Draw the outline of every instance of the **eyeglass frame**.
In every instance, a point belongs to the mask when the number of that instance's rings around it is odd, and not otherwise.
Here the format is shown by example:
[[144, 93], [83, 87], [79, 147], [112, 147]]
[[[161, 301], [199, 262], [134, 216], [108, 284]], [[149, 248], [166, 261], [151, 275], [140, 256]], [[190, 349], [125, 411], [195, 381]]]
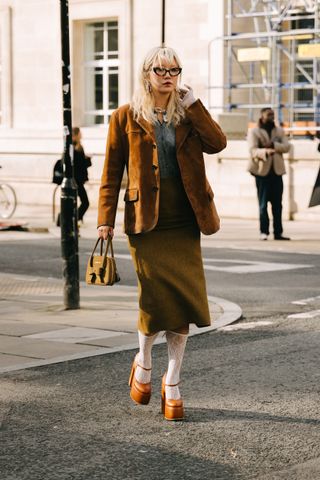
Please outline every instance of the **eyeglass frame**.
[[[157, 76], [161, 77], [165, 77], [168, 72], [171, 78], [172, 77], [176, 77], [180, 75], [182, 71], [182, 68], [180, 67], [172, 67], [169, 69], [167, 69], [163, 67], [153, 67], [152, 70]], [[157, 69], [160, 68], [165, 71], [164, 75], [159, 75], [155, 70]], [[179, 70], [179, 73], [177, 75], [173, 75], [169, 72], [173, 69], [175, 69]]]

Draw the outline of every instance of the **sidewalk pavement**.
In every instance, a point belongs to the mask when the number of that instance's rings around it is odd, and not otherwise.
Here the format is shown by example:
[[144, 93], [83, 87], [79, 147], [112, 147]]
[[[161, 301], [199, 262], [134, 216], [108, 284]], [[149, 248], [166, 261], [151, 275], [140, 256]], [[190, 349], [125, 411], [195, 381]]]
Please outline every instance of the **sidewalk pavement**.
[[[258, 219], [243, 219], [221, 218], [221, 229], [217, 234], [210, 236], [202, 236], [202, 246], [204, 247], [270, 251], [279, 252], [314, 254], [320, 254], [320, 228], [318, 222], [313, 220], [304, 221], [300, 220], [294, 221], [284, 221], [284, 235], [291, 237], [291, 242], [274, 241], [271, 234], [269, 241], [259, 241], [259, 234]], [[52, 219], [52, 206], [24, 206], [18, 205], [14, 217], [1, 223], [22, 223], [28, 231], [24, 232], [12, 231], [0, 231], [0, 241], [12, 241], [17, 240], [55, 238], [60, 237], [60, 229], [56, 227]], [[85, 217], [85, 223], [80, 229], [81, 238], [95, 239], [97, 234], [96, 227], [97, 212], [95, 208], [90, 208]], [[118, 241], [126, 241], [126, 235], [122, 232], [123, 214], [123, 202], [119, 200], [119, 209], [116, 220], [115, 236]], [[123, 198], [122, 192], [119, 199]]]
[[[132, 349], [138, 346], [136, 328], [138, 315], [137, 288], [119, 285], [111, 287], [94, 287], [81, 284], [81, 310], [63, 310], [62, 280], [0, 273], [0, 299], [1, 303], [0, 336], [0, 373], [25, 368], [109, 353], [121, 350]], [[271, 240], [264, 242], [258, 240], [257, 220], [223, 219], [221, 231], [217, 235], [202, 238], [202, 246], [206, 248], [223, 248], [313, 254], [320, 254], [319, 229], [318, 225], [312, 222], [285, 222], [285, 234], [292, 237], [291, 242], [278, 242]], [[52, 223], [50, 207], [18, 207], [13, 223], [26, 223], [30, 231], [19, 232], [11, 231], [0, 231], [0, 241], [42, 240], [59, 237], [61, 231]], [[240, 319], [242, 313], [239, 306], [221, 298], [208, 296], [212, 322], [211, 327], [200, 329], [192, 325], [191, 336], [226, 326]], [[85, 217], [85, 223], [81, 230], [81, 238], [96, 239], [95, 211], [91, 212]], [[116, 241], [127, 241], [121, 227], [122, 212], [119, 213], [116, 228]], [[163, 337], [158, 337], [157, 344], [165, 341]]]

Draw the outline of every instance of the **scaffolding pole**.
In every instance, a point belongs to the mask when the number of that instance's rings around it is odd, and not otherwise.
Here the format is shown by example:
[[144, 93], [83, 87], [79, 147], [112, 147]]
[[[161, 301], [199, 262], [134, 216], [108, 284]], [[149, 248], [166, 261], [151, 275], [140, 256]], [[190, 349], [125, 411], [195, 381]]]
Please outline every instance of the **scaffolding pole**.
[[[253, 120], [254, 112], [263, 105], [275, 107], [279, 122], [285, 122], [289, 131], [295, 131], [295, 121], [313, 122], [316, 131], [320, 123], [320, 86], [319, 57], [300, 58], [298, 51], [300, 43], [320, 44], [320, 8], [318, 0], [311, 0], [302, 3], [294, 0], [283, 2], [276, 0], [249, 0], [245, 2], [238, 0], [226, 0], [226, 35], [212, 39], [208, 46], [209, 74], [208, 91], [209, 109], [222, 108], [211, 103], [211, 90], [221, 88], [225, 93], [224, 109], [229, 112], [239, 109], [247, 109], [251, 121]], [[224, 42], [226, 57], [226, 83], [220, 86], [213, 86], [211, 68], [213, 45], [218, 41]], [[237, 56], [238, 49], [270, 47], [270, 60], [240, 61]], [[238, 28], [241, 21], [242, 27]]]

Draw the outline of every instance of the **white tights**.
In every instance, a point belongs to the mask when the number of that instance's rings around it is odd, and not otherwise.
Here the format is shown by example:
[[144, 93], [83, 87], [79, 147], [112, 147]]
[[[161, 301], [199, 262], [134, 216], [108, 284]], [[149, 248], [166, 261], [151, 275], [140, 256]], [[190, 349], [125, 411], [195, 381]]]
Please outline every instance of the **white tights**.
[[[175, 385], [179, 383], [180, 379], [180, 372], [181, 368], [186, 344], [188, 336], [188, 334], [183, 334], [171, 331], [166, 331], [167, 344], [168, 348], [168, 367], [166, 377], [166, 385]], [[173, 387], [166, 386], [166, 398], [176, 400], [180, 398], [180, 393], [178, 385]]]
[[[185, 348], [187, 342], [188, 334], [183, 334], [171, 331], [166, 331], [166, 335], [168, 351], [168, 367], [166, 377], [166, 384], [175, 386], [165, 386], [167, 399], [180, 399], [180, 394], [179, 388], [177, 385], [180, 381], [180, 372], [182, 364]], [[139, 352], [136, 357], [137, 365], [138, 363], [135, 374], [136, 379], [141, 383], [149, 383], [151, 380], [151, 370], [145, 370], [138, 365], [147, 369], [151, 369], [152, 365], [152, 358], [151, 353], [153, 344], [158, 334], [151, 335], [147, 336], [138, 331], [139, 341]]]
[[135, 376], [138, 382], [143, 383], [149, 383], [151, 379], [151, 370], [145, 370], [139, 367], [139, 365], [144, 368], [151, 369], [152, 365], [152, 358], [151, 353], [153, 344], [158, 334], [158, 333], [153, 335], [147, 336], [138, 331], [139, 341], [139, 346], [140, 350], [136, 357], [136, 362], [137, 360], [138, 365], [136, 369]]

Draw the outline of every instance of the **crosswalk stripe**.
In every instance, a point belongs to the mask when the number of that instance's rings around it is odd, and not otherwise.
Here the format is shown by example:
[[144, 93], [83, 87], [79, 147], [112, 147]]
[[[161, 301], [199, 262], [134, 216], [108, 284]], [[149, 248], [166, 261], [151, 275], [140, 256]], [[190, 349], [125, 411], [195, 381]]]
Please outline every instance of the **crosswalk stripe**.
[[[305, 268], [312, 268], [314, 265], [306, 264], [296, 264], [278, 263], [270, 262], [250, 261], [246, 261], [237, 259], [229, 260], [231, 259], [204, 258], [204, 269], [211, 271], [223, 271], [229, 273], [243, 274], [248, 273], [257, 273], [278, 271], [282, 271]], [[225, 265], [223, 266], [215, 265], [208, 265], [208, 263], [229, 263], [234, 265], [229, 266]]]
[[320, 300], [320, 294], [319, 296], [311, 297], [305, 299], [297, 300], [299, 301], [294, 301], [290, 302], [293, 304], [300, 305], [307, 305], [307, 304], [315, 301]]
[[320, 316], [320, 310], [312, 310], [314, 311], [310, 311], [296, 314], [292, 314], [287, 317], [289, 319], [308, 319], [314, 318], [318, 316]]

